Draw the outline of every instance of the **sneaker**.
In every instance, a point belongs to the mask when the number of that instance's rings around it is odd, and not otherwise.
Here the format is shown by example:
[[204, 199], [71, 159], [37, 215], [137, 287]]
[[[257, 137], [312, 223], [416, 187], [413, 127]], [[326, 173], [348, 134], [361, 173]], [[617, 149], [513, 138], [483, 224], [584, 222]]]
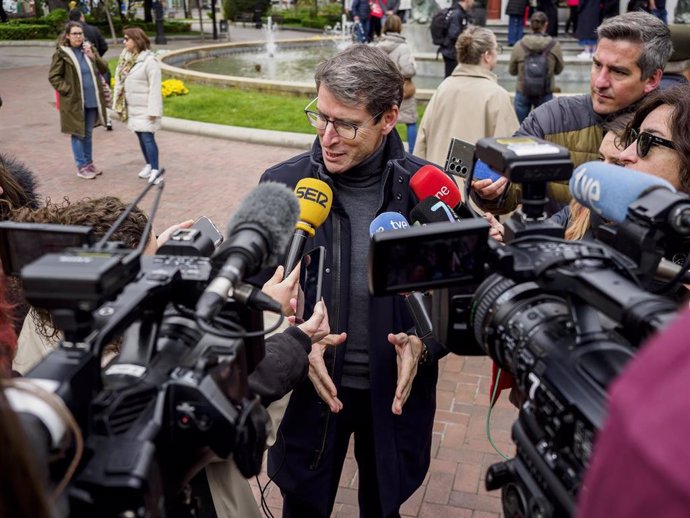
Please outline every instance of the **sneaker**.
[[585, 50], [576, 56], [576, 59], [581, 60], [591, 60], [593, 56], [593, 53], [589, 51]]
[[155, 169], [152, 169], [150, 174], [149, 183], [152, 183], [156, 185], [160, 183], [163, 179], [163, 175], [165, 171], [165, 169], [161, 169], [160, 171]]
[[138, 173], [138, 177], [144, 179], [148, 178], [151, 174], [152, 169], [150, 164], [148, 164]]
[[103, 174], [103, 171], [100, 170], [96, 168], [96, 167], [93, 163], [89, 163], [85, 168], [89, 170], [91, 172], [96, 174], [94, 175], [99, 175]]
[[108, 118], [106, 122], [106, 127], [107, 131], [112, 131], [113, 129], [112, 123], [111, 119]]
[[95, 179], [97, 176], [97, 174], [88, 169], [88, 165], [79, 169], [77, 175], [79, 178], [88, 179]]

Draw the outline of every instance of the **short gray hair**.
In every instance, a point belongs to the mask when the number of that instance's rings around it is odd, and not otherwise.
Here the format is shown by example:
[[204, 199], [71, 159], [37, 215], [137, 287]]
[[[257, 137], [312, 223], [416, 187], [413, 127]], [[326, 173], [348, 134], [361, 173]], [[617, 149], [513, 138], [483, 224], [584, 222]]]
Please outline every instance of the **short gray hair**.
[[482, 55], [486, 52], [493, 50], [495, 43], [495, 37], [493, 32], [489, 29], [482, 27], [471, 25], [466, 30], [461, 33], [456, 42], [457, 61], [460, 63], [476, 65], [480, 63]]
[[[333, 57], [319, 64], [316, 69], [315, 76], [317, 91], [323, 85], [338, 101], [347, 106], [354, 107], [363, 106], [372, 115], [377, 115], [389, 110], [394, 106], [399, 106], [402, 100], [403, 92], [403, 77], [397, 66], [384, 51], [376, 47], [363, 44], [355, 44], [347, 48]], [[380, 120], [380, 114], [375, 121]]]
[[670, 31], [667, 25], [653, 15], [640, 11], [633, 11], [607, 19], [598, 27], [597, 32], [598, 39], [622, 40], [639, 43], [643, 45], [637, 64], [641, 70], [641, 79], [645, 80], [649, 78], [659, 69], [663, 70], [673, 50]]

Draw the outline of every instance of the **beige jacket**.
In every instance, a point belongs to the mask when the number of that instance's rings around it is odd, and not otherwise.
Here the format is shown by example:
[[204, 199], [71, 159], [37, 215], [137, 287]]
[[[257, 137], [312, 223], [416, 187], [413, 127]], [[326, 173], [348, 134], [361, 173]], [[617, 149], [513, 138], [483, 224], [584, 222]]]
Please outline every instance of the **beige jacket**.
[[459, 64], [450, 76], [444, 80], [434, 93], [424, 113], [413, 154], [444, 167], [451, 138], [458, 138], [473, 144], [480, 138], [495, 136], [511, 136], [518, 128], [519, 124], [508, 92], [497, 83], [497, 75], [478, 65]]

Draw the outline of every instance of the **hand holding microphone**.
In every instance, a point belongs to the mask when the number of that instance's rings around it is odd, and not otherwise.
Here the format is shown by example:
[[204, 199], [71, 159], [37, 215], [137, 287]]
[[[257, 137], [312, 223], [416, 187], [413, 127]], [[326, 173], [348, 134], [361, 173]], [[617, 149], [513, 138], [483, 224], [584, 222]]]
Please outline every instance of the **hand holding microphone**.
[[216, 277], [208, 286], [197, 302], [196, 316], [208, 322], [217, 315], [230, 297], [234, 297], [241, 301], [249, 301], [255, 304], [257, 308], [280, 312], [280, 305], [256, 289], [240, 282], [247, 276], [255, 274], [262, 268], [276, 265], [287, 244], [291, 230], [297, 220], [300, 207], [293, 193], [285, 186], [277, 183], [267, 182], [255, 187], [244, 200], [228, 224], [228, 238], [217, 250], [213, 257], [217, 261], [224, 261]]
[[326, 219], [330, 212], [333, 197], [331, 188], [323, 181], [313, 178], [304, 178], [297, 183], [294, 191], [298, 199], [300, 211], [299, 218], [296, 224], [293, 237], [285, 259], [285, 275], [288, 276], [299, 262], [304, 254], [307, 239], [315, 235], [315, 231]]

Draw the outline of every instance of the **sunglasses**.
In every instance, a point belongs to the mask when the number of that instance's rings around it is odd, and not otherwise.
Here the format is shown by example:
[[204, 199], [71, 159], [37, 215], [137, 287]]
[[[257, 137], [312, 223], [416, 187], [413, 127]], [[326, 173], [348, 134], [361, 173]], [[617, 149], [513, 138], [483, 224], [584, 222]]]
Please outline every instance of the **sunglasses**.
[[661, 146], [676, 150], [675, 149], [675, 145], [672, 141], [652, 134], [648, 132], [638, 132], [638, 130], [632, 129], [630, 136], [630, 143], [637, 141], [636, 148], [636, 152], [639, 158], [645, 158], [648, 154], [652, 146]]

